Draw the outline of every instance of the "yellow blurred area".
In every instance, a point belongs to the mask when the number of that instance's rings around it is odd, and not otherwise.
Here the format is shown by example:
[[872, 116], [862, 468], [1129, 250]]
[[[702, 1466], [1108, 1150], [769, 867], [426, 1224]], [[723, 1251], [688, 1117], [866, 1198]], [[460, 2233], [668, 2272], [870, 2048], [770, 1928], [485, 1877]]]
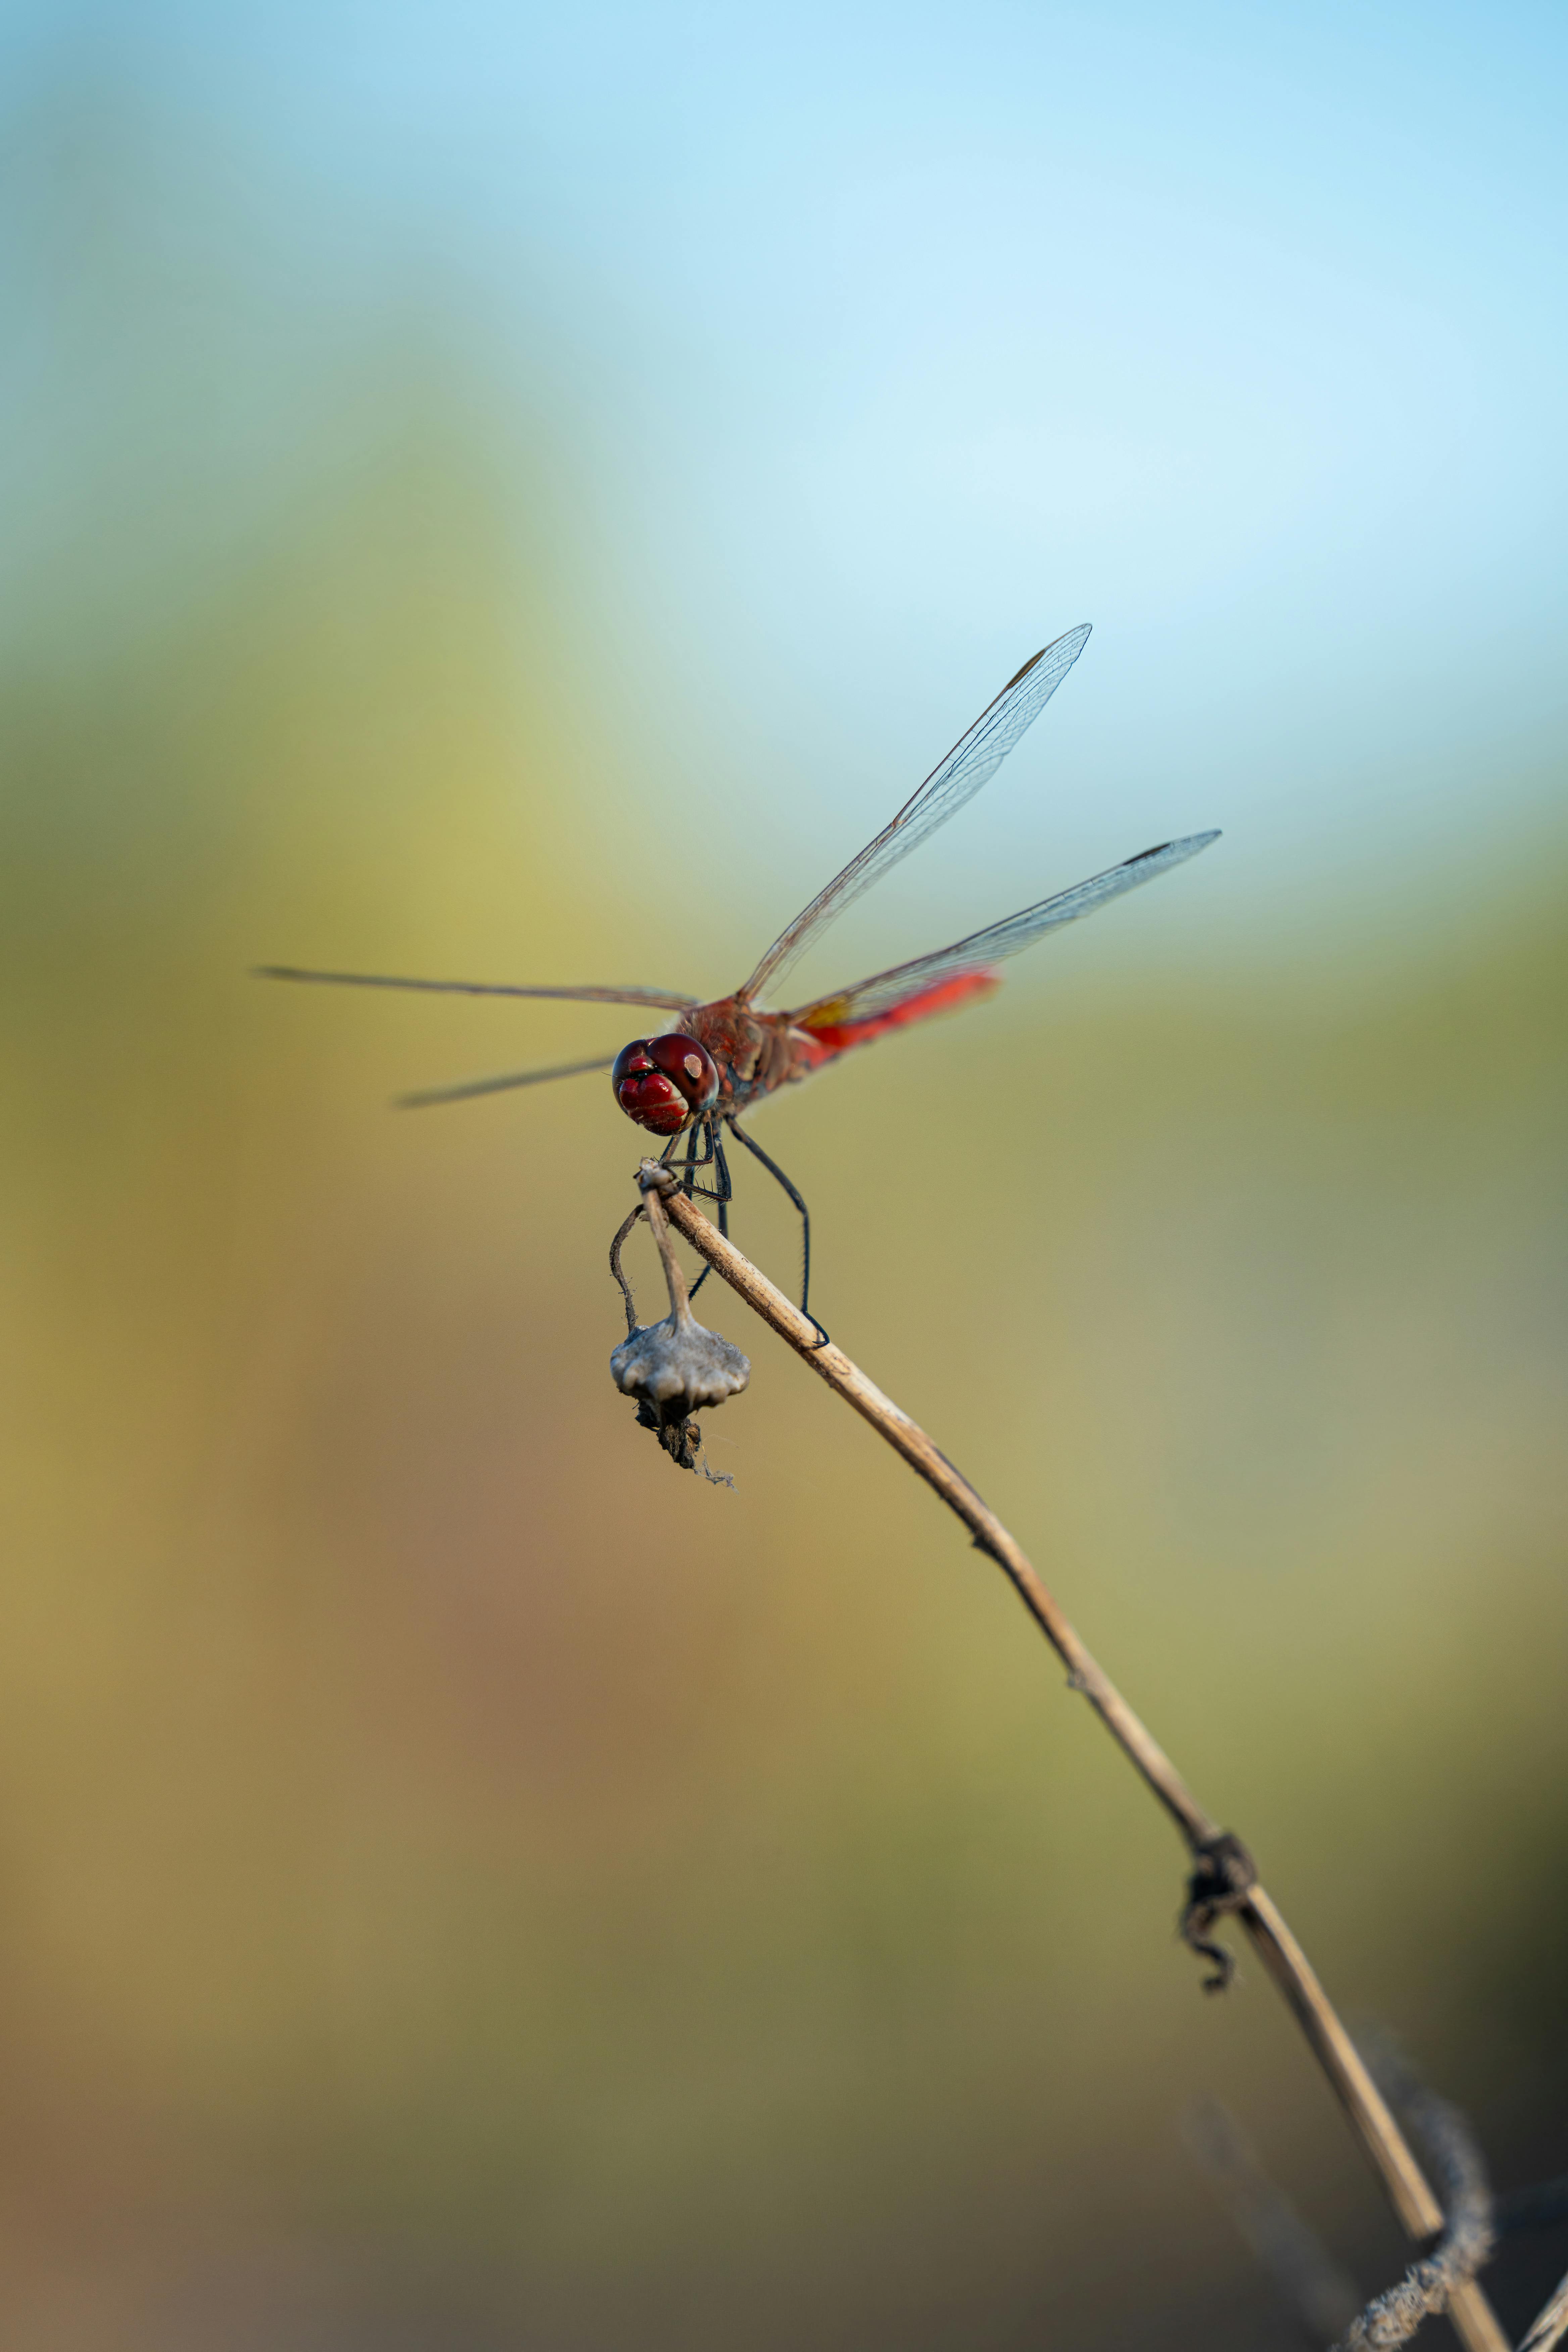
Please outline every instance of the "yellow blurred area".
[[[993, 1571], [895, 1460], [714, 1284], [702, 1311], [753, 1357], [751, 1391], [709, 1423], [732, 1495], [677, 1473], [608, 1381], [622, 1319], [604, 1259], [638, 1150], [601, 1078], [413, 1116], [385, 1109], [398, 1089], [618, 1046], [635, 1015], [268, 988], [247, 970], [269, 959], [482, 977], [715, 985], [678, 816], [639, 791], [633, 749], [595, 719], [592, 646], [559, 515], [528, 509], [440, 370], [366, 390], [356, 469], [317, 468], [187, 588], [18, 631], [3, 664], [6, 1565], [0, 1712], [5, 1810], [0, 2288], [7, 2344], [69, 2352], [229, 2352], [229, 2347], [1262, 2345], [1291, 2341], [1179, 2137], [1184, 2108], [1216, 2091], [1369, 2289], [1400, 2259], [1376, 2192], [1267, 1983], [1208, 2002], [1174, 1937], [1180, 1852]], [[1563, 877], [1521, 843], [1520, 882], [1459, 935], [1343, 970], [1077, 963], [829, 1073], [756, 1123], [813, 1203], [825, 1321], [986, 1493], [1208, 1804], [1243, 1832], [1337, 1998], [1389, 2026], [1478, 2122], [1504, 2185], [1563, 2167], [1564, 1801]], [[736, 1238], [785, 1281], [797, 1243], [761, 1171], [741, 1170]]]

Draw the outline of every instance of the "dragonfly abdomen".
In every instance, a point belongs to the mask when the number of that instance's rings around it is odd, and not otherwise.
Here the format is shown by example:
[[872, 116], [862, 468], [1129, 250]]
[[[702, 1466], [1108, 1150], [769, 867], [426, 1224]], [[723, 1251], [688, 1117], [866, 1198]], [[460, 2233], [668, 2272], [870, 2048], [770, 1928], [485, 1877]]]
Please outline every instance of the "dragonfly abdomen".
[[797, 1055], [810, 1070], [820, 1066], [854, 1046], [867, 1044], [889, 1032], [982, 1000], [1000, 987], [1000, 977], [994, 971], [981, 970], [954, 975], [914, 992], [897, 1003], [860, 1018], [834, 1022], [831, 1003], [815, 1010], [810, 1024], [792, 1031]]

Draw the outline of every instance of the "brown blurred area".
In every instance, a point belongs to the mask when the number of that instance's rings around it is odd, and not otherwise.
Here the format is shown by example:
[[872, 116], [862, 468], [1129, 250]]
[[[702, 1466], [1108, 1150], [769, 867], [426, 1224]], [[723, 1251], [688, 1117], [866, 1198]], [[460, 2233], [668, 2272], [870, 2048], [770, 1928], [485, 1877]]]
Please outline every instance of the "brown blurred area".
[[[1402, 2258], [1378, 2195], [1267, 1983], [1208, 2002], [1173, 1934], [1182, 1857], [994, 1574], [872, 1436], [710, 1285], [710, 1318], [753, 1354], [752, 1391], [710, 1426], [733, 1495], [676, 1474], [609, 1385], [620, 1312], [603, 1262], [637, 1150], [600, 1080], [405, 1118], [384, 1108], [398, 1088], [621, 1044], [615, 1013], [373, 999], [265, 988], [247, 968], [268, 959], [519, 978], [723, 984], [681, 962], [680, 868], [590, 690], [595, 646], [545, 429], [522, 487], [443, 330], [405, 318], [340, 373], [232, 524], [185, 540], [154, 515], [156, 485], [222, 507], [196, 461], [220, 398], [189, 374], [184, 284], [137, 276], [107, 200], [81, 222], [62, 365], [117, 390], [84, 403], [52, 553], [9, 597], [0, 663], [5, 1082], [0, 2340], [30, 2352], [489, 2352], [489, 2347], [1282, 2347], [1295, 2341], [1183, 2146], [1182, 2113], [1215, 2093], [1369, 2290]], [[1505, 2188], [1567, 2161], [1563, 1470], [1564, 876], [1552, 845], [1521, 843], [1519, 879], [1458, 931], [1330, 970], [1079, 965], [828, 1076], [769, 1114], [764, 1134], [813, 1201], [826, 1321], [976, 1479], [1208, 1803], [1237, 1826], [1350, 2016], [1380, 2020], [1475, 2120]], [[775, 1272], [794, 1263], [789, 1218], [748, 1185], [737, 1235]], [[1498, 2299], [1522, 2325], [1562, 2246], [1509, 2254]]]

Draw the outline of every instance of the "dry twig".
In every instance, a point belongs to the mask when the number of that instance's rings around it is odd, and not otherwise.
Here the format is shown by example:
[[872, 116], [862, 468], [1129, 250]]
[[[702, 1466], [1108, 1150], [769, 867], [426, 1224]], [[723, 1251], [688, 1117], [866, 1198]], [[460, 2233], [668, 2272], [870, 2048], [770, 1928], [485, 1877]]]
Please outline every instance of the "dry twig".
[[1394, 2286], [1372, 2301], [1345, 2334], [1337, 2352], [1393, 2352], [1411, 2339], [1426, 2317], [1452, 2309], [1458, 2293], [1472, 2286], [1477, 2273], [1489, 2258], [1497, 2241], [1491, 2196], [1483, 2158], [1468, 2121], [1457, 2107], [1425, 2087], [1386, 2044], [1376, 2052], [1376, 2070], [1382, 2084], [1426, 2147], [1443, 2184], [1448, 2221], [1444, 2237], [1433, 2252], [1415, 2263]]
[[1539, 2315], [1521, 2346], [1520, 2352], [1550, 2352], [1568, 2336], [1568, 2275], [1565, 2275], [1547, 2305]]
[[[660, 1193], [668, 1220], [727, 1284], [910, 1465], [967, 1527], [976, 1546], [1000, 1567], [1068, 1670], [1069, 1686], [1083, 1695], [1176, 1824], [1194, 1861], [1184, 1929], [1206, 1942], [1208, 1927], [1225, 1912], [1238, 1918], [1294, 2013], [1408, 2233], [1416, 2240], [1435, 2236], [1444, 2226], [1444, 2213], [1377, 2086], [1283, 1917], [1257, 1878], [1244, 1847], [1202, 1808], [1152, 1736], [1097, 1663], [1009, 1532], [929, 1437], [835, 1345], [821, 1346], [819, 1330], [677, 1190], [669, 1171], [645, 1159], [637, 1178], [645, 1194]], [[1508, 2352], [1507, 2343], [1480, 2287], [1471, 2279], [1453, 2290], [1449, 2316], [1468, 2352]]]
[[[712, 1408], [745, 1388], [750, 1379], [750, 1362], [738, 1348], [695, 1321], [685, 1280], [671, 1246], [658, 1186], [648, 1185], [642, 1203], [617, 1233], [611, 1249], [611, 1266], [624, 1291], [628, 1328], [627, 1339], [612, 1353], [611, 1369], [617, 1386], [637, 1402], [638, 1424], [654, 1430], [660, 1445], [680, 1467], [700, 1471], [710, 1483], [732, 1486], [733, 1481], [699, 1460], [702, 1440], [695, 1414], [703, 1408]], [[620, 1265], [620, 1248], [631, 1225], [645, 1213], [652, 1229], [666, 1276], [670, 1312], [661, 1322], [642, 1328], [637, 1324], [632, 1296]]]

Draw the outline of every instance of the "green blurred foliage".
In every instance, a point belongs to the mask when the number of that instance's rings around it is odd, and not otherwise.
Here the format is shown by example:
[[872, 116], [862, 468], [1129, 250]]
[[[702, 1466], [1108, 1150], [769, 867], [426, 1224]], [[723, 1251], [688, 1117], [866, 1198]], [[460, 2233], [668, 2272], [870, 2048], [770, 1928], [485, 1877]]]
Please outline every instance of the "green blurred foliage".
[[[1173, 1936], [1181, 1858], [1165, 1827], [990, 1571], [889, 1454], [721, 1294], [711, 1318], [754, 1353], [752, 1389], [710, 1424], [732, 1495], [676, 1474], [609, 1386], [620, 1313], [603, 1263], [637, 1149], [599, 1080], [405, 1119], [383, 1109], [398, 1087], [621, 1043], [615, 1013], [269, 991], [246, 967], [271, 958], [522, 978], [681, 980], [711, 880], [682, 897], [679, 814], [638, 793], [635, 751], [595, 719], [590, 624], [542, 425], [527, 476], [488, 436], [482, 373], [411, 312], [325, 391], [199, 559], [148, 515], [146, 421], [116, 438], [110, 398], [72, 425], [95, 454], [47, 598], [15, 605], [1, 663], [8, 1570], [0, 1672], [6, 1878], [1, 2258], [8, 2343], [94, 2352], [273, 2346], [1258, 2344], [1290, 2340], [1179, 2140], [1183, 2107], [1218, 2090], [1369, 2286], [1399, 2258], [1374, 2190], [1268, 1985], [1207, 2003]], [[1244, 1832], [1335, 1993], [1392, 2026], [1479, 2121], [1504, 2181], [1563, 2165], [1563, 877], [1547, 854], [1465, 933], [1357, 967], [1115, 973], [1072, 953], [972, 1019], [892, 1042], [768, 1112], [765, 1134], [812, 1199], [833, 1331], [978, 1480], [1208, 1803]], [[130, 306], [154, 421], [183, 374], [157, 286], [135, 278], [87, 303], [71, 364], [111, 363]], [[789, 1218], [743, 1174], [738, 1235], [770, 1267], [792, 1265]], [[161, 485], [216, 497], [199, 448]]]

